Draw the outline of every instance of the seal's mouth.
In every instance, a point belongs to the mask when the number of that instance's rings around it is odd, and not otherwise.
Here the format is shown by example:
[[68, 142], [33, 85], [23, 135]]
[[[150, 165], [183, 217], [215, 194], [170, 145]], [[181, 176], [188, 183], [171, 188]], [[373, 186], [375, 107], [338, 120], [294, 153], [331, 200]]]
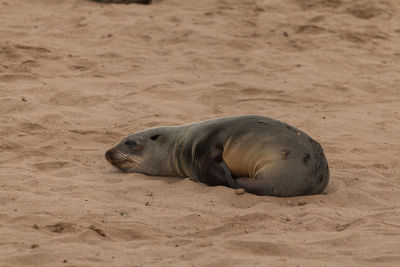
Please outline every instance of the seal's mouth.
[[105, 153], [105, 157], [106, 159], [110, 164], [124, 172], [126, 172], [125, 168], [123, 167], [125, 164], [127, 157], [122, 155], [122, 153], [112, 149], [110, 149]]
[[114, 149], [110, 149], [105, 153], [105, 157], [108, 162], [123, 172], [137, 172], [139, 168], [143, 166], [138, 162], [138, 160], [133, 158], [122, 152]]

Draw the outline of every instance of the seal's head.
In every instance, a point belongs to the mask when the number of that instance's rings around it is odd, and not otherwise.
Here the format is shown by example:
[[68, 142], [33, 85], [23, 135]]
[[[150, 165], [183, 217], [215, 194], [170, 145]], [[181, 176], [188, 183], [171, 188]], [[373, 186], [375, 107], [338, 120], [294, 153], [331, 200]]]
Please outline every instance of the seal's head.
[[106, 160], [119, 169], [124, 172], [135, 172], [150, 175], [172, 175], [171, 168], [168, 163], [170, 159], [172, 144], [171, 135], [172, 127], [159, 127], [135, 133], [125, 138], [119, 143], [105, 153]]

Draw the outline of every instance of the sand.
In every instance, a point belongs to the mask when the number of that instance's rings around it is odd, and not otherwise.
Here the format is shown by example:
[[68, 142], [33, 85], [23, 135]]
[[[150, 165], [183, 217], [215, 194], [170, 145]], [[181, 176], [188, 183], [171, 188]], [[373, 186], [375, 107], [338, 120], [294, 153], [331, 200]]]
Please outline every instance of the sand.
[[[11, 266], [400, 266], [400, 7], [397, 0], [201, 0], [164, 0], [148, 6], [103, 4], [82, 0], [1, 0], [0, 8], [0, 266]], [[246, 193], [241, 195], [226, 187], [211, 187], [185, 179], [120, 173], [105, 161], [104, 152], [127, 134], [153, 126], [176, 125], [218, 117], [241, 114], [258, 114], [279, 119], [303, 130], [322, 143], [331, 168], [331, 180], [325, 194], [291, 198], [260, 197]]]

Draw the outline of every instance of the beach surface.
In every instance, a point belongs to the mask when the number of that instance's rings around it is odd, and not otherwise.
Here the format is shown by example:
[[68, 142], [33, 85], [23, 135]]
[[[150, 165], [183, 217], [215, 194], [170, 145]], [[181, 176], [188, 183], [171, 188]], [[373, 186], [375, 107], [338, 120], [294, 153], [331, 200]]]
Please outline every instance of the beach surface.
[[[1, 0], [0, 8], [0, 266], [292, 266], [400, 266], [400, 8], [398, 0], [185, 0], [165, 0], [146, 5], [102, 4], [84, 0]], [[219, 117], [255, 113], [284, 121], [304, 131], [322, 144], [330, 165], [331, 179], [325, 194], [290, 198], [261, 197], [246, 193], [239, 195], [227, 187], [210, 187], [187, 178], [159, 177], [121, 173], [105, 161], [104, 153], [124, 136], [149, 127], [184, 124]]]

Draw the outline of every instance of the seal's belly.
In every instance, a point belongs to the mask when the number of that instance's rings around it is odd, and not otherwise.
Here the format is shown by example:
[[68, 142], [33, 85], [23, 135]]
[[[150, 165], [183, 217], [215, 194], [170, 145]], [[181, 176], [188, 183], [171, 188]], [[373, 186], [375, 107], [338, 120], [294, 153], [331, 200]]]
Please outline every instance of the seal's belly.
[[223, 153], [223, 158], [233, 177], [247, 177], [254, 178], [261, 169], [264, 168], [269, 161], [271, 156], [268, 150], [263, 148], [259, 143], [249, 140], [229, 140], [225, 145]]
[[223, 158], [225, 162], [233, 177], [252, 177], [250, 169], [251, 170], [252, 169], [251, 165], [253, 165], [247, 160], [240, 160], [243, 159], [239, 156], [232, 153], [224, 153]]

